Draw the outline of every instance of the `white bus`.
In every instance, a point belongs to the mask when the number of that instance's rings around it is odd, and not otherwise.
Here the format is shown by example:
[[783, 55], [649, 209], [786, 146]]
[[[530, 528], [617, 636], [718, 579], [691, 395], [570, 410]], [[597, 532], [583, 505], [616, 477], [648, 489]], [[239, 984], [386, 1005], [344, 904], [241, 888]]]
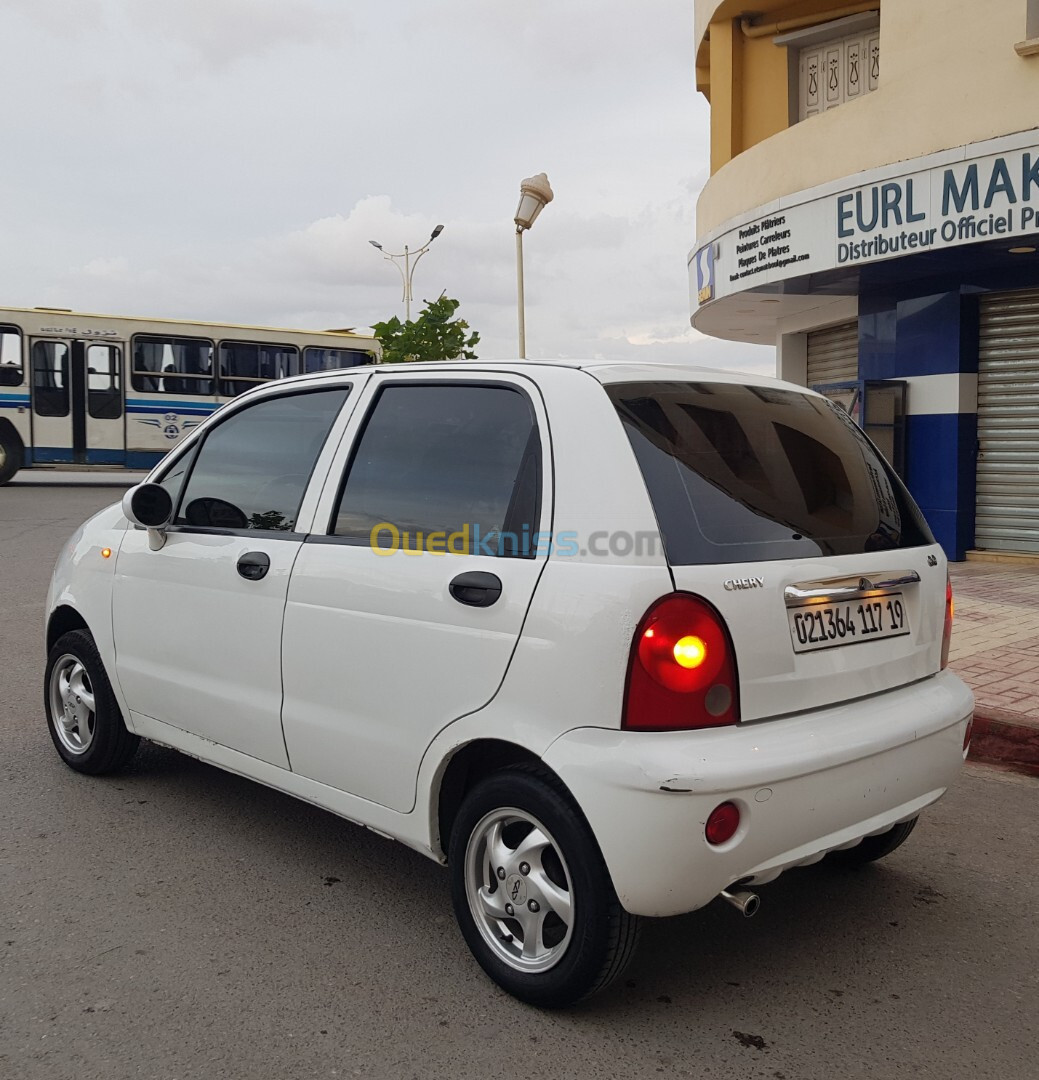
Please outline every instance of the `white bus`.
[[44, 308], [0, 308], [0, 485], [24, 467], [64, 465], [148, 469], [177, 444], [180, 437], [225, 402], [251, 386], [293, 374], [376, 363], [381, 353], [376, 339], [344, 330], [316, 332], [177, 320], [118, 317]]

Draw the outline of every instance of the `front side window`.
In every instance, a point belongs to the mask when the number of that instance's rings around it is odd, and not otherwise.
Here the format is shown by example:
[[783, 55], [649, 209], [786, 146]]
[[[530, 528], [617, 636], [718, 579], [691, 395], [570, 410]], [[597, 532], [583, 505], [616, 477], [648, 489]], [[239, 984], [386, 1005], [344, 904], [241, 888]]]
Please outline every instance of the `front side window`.
[[334, 520], [334, 534], [362, 543], [429, 551], [428, 540], [435, 535], [439, 549], [451, 552], [533, 557], [540, 501], [540, 444], [535, 417], [526, 395], [508, 386], [457, 384], [425, 385], [395, 384], [381, 389], [357, 443]]
[[204, 339], [142, 335], [136, 335], [132, 342], [132, 385], [136, 391], [176, 396], [212, 396], [214, 392], [213, 377], [213, 343]]
[[61, 417], [68, 416], [70, 409], [69, 386], [69, 350], [66, 343], [55, 341], [38, 341], [33, 344], [32, 354], [33, 376], [33, 397], [34, 409], [37, 415]]
[[335, 348], [326, 348], [309, 346], [304, 349], [304, 361], [306, 373], [329, 370], [333, 370], [358, 366], [372, 363], [374, 358], [371, 354], [360, 350]]
[[184, 459], [179, 459], [163, 482], [172, 493], [184, 487], [173, 524], [188, 527], [291, 532], [296, 528], [298, 512], [317, 459], [333, 423], [350, 391], [347, 386], [262, 400], [235, 413], [210, 430], [195, 457], [184, 483]]
[[635, 453], [655, 511], [669, 561], [674, 565], [710, 564], [865, 553], [931, 544], [934, 540], [917, 507], [889, 465], [845, 411], [825, 398], [783, 389], [720, 383], [617, 383], [607, 388]]
[[22, 340], [20, 330], [14, 326], [0, 326], [0, 387], [9, 386], [20, 386], [23, 381], [22, 352]]
[[220, 380], [220, 393], [225, 396], [235, 396], [260, 383], [299, 374], [299, 357], [296, 346], [225, 341], [221, 343], [219, 350]]
[[91, 417], [102, 419], [117, 419], [122, 415], [121, 374], [121, 349], [115, 345], [91, 343], [86, 346], [87, 378], [87, 394], [88, 410]]

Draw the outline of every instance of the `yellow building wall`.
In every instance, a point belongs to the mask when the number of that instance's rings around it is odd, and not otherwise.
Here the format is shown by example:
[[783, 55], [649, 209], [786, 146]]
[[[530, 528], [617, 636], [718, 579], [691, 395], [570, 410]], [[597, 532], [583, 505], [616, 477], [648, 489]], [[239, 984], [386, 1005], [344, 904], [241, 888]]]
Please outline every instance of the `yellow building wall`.
[[[771, 33], [761, 37], [746, 37], [740, 25], [740, 18], [747, 10], [746, 3], [730, 0], [719, 5], [705, 28], [706, 34], [697, 54], [697, 85], [712, 104], [711, 170], [716, 171], [738, 154], [788, 127], [790, 118], [788, 49], [773, 45]], [[849, 6], [850, 0], [759, 0], [754, 6], [756, 24], [769, 25], [779, 21], [823, 14]]]
[[[773, 91], [787, 103], [785, 67], [781, 94], [776, 87], [777, 65], [751, 56], [730, 13], [743, 5], [707, 0], [696, 5], [697, 25], [710, 33], [697, 58], [702, 69], [709, 50], [712, 112], [712, 175], [697, 204], [697, 234], [702, 237], [730, 219], [785, 195], [873, 168], [1039, 126], [1039, 56], [1019, 57], [1013, 46], [1026, 36], [1026, 4], [1024, 0], [890, 0], [882, 7], [880, 82], [875, 92], [792, 126], [776, 128], [781, 109], [764, 100]], [[739, 53], [739, 66], [722, 70], [726, 51], [718, 51], [719, 66], [715, 67], [715, 27], [730, 40], [728, 55]], [[719, 117], [727, 133], [715, 138], [715, 107], [720, 96], [728, 99], [728, 112]], [[736, 93], [724, 87], [734, 70], [743, 73]], [[762, 40], [777, 54], [786, 55], [767, 38]], [[782, 5], [783, 16], [803, 5]], [[754, 10], [765, 11], [767, 0], [760, 0]], [[814, 7], [831, 11], [838, 5], [831, 3]]]

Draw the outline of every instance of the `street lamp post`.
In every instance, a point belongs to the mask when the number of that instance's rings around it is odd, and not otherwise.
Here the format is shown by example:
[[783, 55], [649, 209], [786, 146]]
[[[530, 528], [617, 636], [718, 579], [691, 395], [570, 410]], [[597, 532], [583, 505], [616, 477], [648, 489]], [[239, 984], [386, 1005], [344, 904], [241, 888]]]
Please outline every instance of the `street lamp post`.
[[[402, 253], [391, 253], [386, 251], [378, 241], [370, 240], [370, 244], [381, 252], [386, 260], [391, 261], [401, 274], [403, 285], [403, 300], [405, 304], [406, 322], [411, 322], [412, 280], [414, 271], [418, 261], [444, 229], [444, 225], [440, 224], [435, 227], [426, 243], [416, 251], [411, 251], [406, 244]], [[402, 266], [397, 260], [404, 260]]]
[[517, 262], [518, 338], [520, 359], [526, 357], [524, 298], [523, 252], [522, 238], [524, 231], [530, 229], [542, 209], [554, 196], [546, 174], [543, 172], [520, 182], [521, 197], [514, 219], [516, 226]]

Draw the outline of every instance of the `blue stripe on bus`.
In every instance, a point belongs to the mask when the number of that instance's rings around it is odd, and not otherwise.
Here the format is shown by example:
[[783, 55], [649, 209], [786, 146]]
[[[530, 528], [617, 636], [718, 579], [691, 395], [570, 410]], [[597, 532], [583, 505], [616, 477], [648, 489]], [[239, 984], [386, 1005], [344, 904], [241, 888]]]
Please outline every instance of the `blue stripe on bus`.
[[137, 470], [150, 470], [164, 457], [166, 452], [155, 452], [127, 451], [125, 455], [125, 465], [128, 469]]
[[30, 399], [28, 395], [0, 394], [0, 407], [13, 407], [17, 406], [24, 407], [30, 405]]
[[[36, 464], [71, 464], [75, 462], [75, 456], [72, 448], [45, 447], [33, 446], [30, 451], [32, 462]], [[86, 464], [113, 465], [123, 465], [128, 455], [123, 450], [86, 450]]]
[[195, 401], [183, 401], [179, 400], [159, 401], [152, 399], [131, 399], [127, 398], [126, 402], [127, 412], [151, 412], [160, 413], [173, 412], [200, 415], [208, 415], [220, 407], [220, 403], [214, 402], [210, 403]]

